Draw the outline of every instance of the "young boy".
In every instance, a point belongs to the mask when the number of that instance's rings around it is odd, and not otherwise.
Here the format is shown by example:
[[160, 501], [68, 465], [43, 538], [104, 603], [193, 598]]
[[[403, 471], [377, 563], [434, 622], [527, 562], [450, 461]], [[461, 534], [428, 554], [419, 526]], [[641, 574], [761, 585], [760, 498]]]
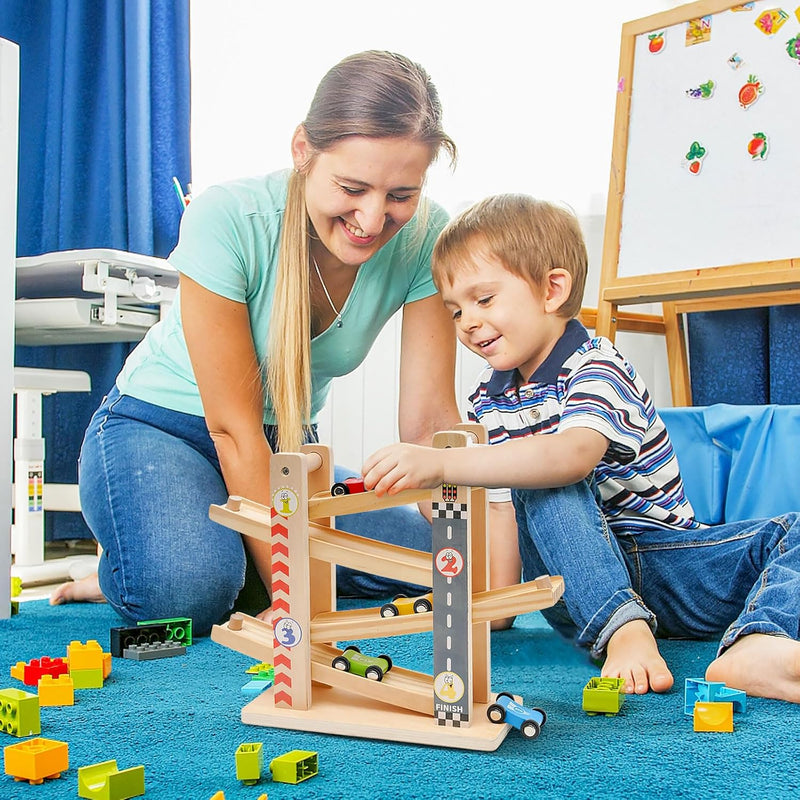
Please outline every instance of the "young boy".
[[800, 702], [800, 518], [796, 515], [708, 527], [697, 521], [686, 497], [672, 445], [640, 376], [607, 339], [590, 337], [577, 320], [587, 269], [586, 251], [577, 219], [564, 209], [522, 195], [501, 195], [482, 201], [455, 218], [442, 232], [433, 253], [434, 279], [452, 316], [461, 342], [489, 362], [470, 398], [472, 418], [488, 426], [490, 445], [455, 450], [398, 444], [378, 450], [364, 464], [365, 485], [380, 494], [447, 483], [511, 488], [524, 576], [529, 579], [543, 573], [563, 575], [566, 589], [561, 602], [543, 613], [553, 627], [604, 660], [603, 676], [624, 677], [628, 692], [667, 691], [674, 681], [653, 636], [703, 638], [723, 634], [718, 654], [705, 676], [755, 695]]

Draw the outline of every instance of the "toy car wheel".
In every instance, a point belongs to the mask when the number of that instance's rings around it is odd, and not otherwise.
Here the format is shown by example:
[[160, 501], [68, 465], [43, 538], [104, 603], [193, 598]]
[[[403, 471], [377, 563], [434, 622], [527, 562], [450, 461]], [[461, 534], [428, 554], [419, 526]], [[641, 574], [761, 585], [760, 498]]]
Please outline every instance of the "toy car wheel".
[[391, 657], [385, 654], [381, 654], [378, 658], [385, 659], [387, 663], [387, 667], [385, 671], [386, 672], [390, 671], [393, 667], [393, 663]]
[[487, 711], [487, 716], [490, 721], [497, 724], [501, 723], [505, 720], [506, 712], [505, 708], [497, 703], [493, 703], [488, 706]]
[[380, 611], [381, 617], [387, 618], [392, 617], [398, 616], [399, 612], [396, 606], [392, 603], [386, 603], [381, 607]]
[[346, 649], [346, 650], [350, 650], [360, 654], [361, 653], [360, 648], [354, 645], [349, 645]]
[[533, 710], [538, 712], [542, 715], [542, 719], [540, 723], [539, 724], [540, 727], [544, 726], [547, 720], [547, 716], [546, 712], [542, 709], [534, 706]]
[[511, 694], [507, 692], [501, 692], [497, 694], [496, 698], [498, 699], [502, 697], [505, 697], [513, 701], [515, 697]]
[[539, 724], [532, 720], [525, 720], [520, 727], [520, 731], [523, 736], [528, 739], [533, 739], [537, 738], [540, 732], [540, 728]]
[[334, 483], [331, 489], [331, 495], [336, 496], [341, 496], [349, 494], [349, 488], [346, 484], [342, 483]]
[[350, 671], [350, 663], [348, 659], [344, 656], [340, 655], [335, 657], [332, 661], [332, 666], [336, 669], [343, 671]]
[[377, 665], [372, 665], [367, 667], [364, 674], [367, 679], [378, 681], [380, 682], [382, 680], [384, 673]]
[[414, 602], [413, 607], [414, 613], [424, 613], [432, 611], [432, 603], [426, 598], [420, 598]]

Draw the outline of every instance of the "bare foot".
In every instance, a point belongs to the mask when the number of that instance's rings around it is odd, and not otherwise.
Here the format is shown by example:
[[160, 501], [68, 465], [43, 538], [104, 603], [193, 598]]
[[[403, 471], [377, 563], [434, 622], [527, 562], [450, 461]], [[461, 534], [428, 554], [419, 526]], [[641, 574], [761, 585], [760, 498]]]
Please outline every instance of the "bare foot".
[[54, 590], [50, 597], [50, 605], [56, 605], [74, 602], [90, 602], [101, 603], [106, 601], [100, 589], [97, 573], [93, 573], [79, 580], [66, 582]]
[[745, 691], [747, 695], [785, 700], [800, 704], [800, 642], [783, 636], [760, 634], [755, 633], [741, 637], [709, 666], [706, 672], [706, 681], [723, 681], [727, 686]]
[[612, 635], [607, 646], [607, 656], [601, 672], [602, 677], [620, 677], [625, 679], [624, 691], [628, 693], [644, 694], [650, 690], [657, 692], [666, 692], [673, 686], [673, 677], [659, 651], [651, 629], [643, 619], [636, 619], [625, 624]]

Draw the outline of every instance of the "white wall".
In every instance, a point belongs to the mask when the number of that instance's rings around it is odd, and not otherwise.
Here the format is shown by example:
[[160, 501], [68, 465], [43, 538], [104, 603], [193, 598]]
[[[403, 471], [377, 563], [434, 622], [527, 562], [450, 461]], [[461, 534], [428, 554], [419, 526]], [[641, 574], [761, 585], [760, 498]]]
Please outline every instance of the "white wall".
[[[344, 56], [365, 49], [395, 49], [422, 63], [430, 73], [443, 101], [445, 128], [459, 146], [459, 164], [454, 174], [443, 164], [434, 166], [429, 177], [429, 194], [454, 214], [472, 202], [494, 192], [519, 191], [568, 203], [582, 219], [590, 252], [590, 272], [584, 303], [594, 306], [597, 300], [604, 211], [608, 183], [621, 23], [679, 5], [671, 0], [614, 0], [613, 4], [584, 0], [568, 3], [498, 0], [491, 4], [467, 4], [453, 0], [407, 0], [402, 4], [361, 4], [351, 9], [319, 0], [302, 3], [255, 0], [191, 0], [193, 191], [198, 192], [217, 181], [280, 169], [289, 165], [289, 141], [294, 128], [304, 117], [317, 83], [326, 70]], [[333, 444], [337, 462], [358, 466], [364, 454], [396, 438], [395, 397], [399, 320], [390, 321], [361, 370], [337, 382], [320, 424], [323, 439]], [[663, 343], [654, 337], [621, 335], [618, 341], [641, 370], [659, 404], [670, 404]], [[460, 399], [480, 367], [480, 359], [461, 350], [457, 380]]]

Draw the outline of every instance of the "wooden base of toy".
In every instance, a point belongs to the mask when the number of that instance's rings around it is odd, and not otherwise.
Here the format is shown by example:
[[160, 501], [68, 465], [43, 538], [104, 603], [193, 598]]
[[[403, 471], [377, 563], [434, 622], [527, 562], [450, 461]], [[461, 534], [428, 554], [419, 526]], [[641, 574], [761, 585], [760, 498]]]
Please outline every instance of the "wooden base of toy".
[[298, 711], [274, 706], [272, 689], [266, 690], [242, 709], [241, 718], [243, 723], [258, 726], [371, 739], [489, 752], [497, 749], [504, 740], [511, 727], [507, 723], [496, 724], [489, 721], [486, 714], [487, 705], [477, 703], [473, 704], [473, 718], [469, 727], [438, 726], [433, 717], [379, 704], [373, 707], [365, 706], [359, 697], [338, 688], [314, 685], [314, 705], [308, 710]]

